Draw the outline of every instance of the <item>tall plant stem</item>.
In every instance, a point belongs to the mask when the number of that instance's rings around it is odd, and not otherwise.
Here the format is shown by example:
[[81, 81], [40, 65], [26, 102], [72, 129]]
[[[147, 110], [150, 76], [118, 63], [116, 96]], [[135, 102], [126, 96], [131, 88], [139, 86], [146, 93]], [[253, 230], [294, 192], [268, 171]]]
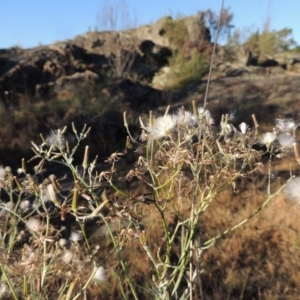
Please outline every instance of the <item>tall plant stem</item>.
[[214, 58], [216, 50], [216, 48], [219, 32], [221, 21], [221, 17], [224, 5], [224, 0], [222, 0], [221, 8], [220, 12], [220, 16], [218, 22], [216, 34], [216, 38], [215, 39], [214, 44], [211, 61], [210, 60], [210, 65], [208, 77], [207, 82], [206, 90], [205, 94], [203, 107], [205, 107], [207, 105], [207, 101], [209, 88], [211, 77], [213, 65]]

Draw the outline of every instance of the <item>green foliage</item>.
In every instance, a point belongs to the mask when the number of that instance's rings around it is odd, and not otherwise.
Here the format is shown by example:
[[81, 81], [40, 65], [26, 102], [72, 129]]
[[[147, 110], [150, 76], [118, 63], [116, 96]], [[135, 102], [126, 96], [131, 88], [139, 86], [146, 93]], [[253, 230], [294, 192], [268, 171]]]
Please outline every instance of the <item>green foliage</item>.
[[266, 55], [271, 55], [279, 52], [286, 51], [293, 51], [297, 52], [296, 42], [294, 40], [291, 36], [292, 34], [292, 29], [286, 28], [279, 30], [270, 30], [267, 28], [260, 32], [259, 30], [255, 31], [251, 30], [251, 28], [244, 28], [243, 30], [239, 29], [235, 30], [230, 38], [228, 39], [227, 44], [228, 47], [233, 47], [242, 45], [249, 49], [257, 58], [258, 56], [258, 61], [265, 58]]
[[179, 18], [174, 20], [171, 18], [166, 18], [162, 27], [166, 33], [171, 45], [176, 49], [182, 49], [183, 45], [185, 45], [187, 41], [188, 33], [187, 27], [183, 18]]
[[261, 56], [276, 53], [290, 49], [293, 46], [295, 46], [295, 42], [290, 36], [292, 33], [292, 29], [286, 28], [275, 32], [275, 30], [271, 31], [265, 30], [261, 33], [258, 31], [252, 34], [246, 42], [245, 44], [253, 53], [257, 53]]
[[169, 61], [170, 71], [166, 88], [170, 90], [182, 88], [186, 85], [200, 78], [207, 73], [208, 69], [208, 64], [206, 60], [196, 47], [190, 47], [190, 42], [188, 36], [188, 31], [186, 23], [183, 18], [171, 19], [173, 18], [166, 18], [163, 25], [163, 29], [165, 30], [165, 34], [169, 40], [170, 44], [173, 49], [173, 54]]
[[170, 89], [175, 89], [182, 88], [186, 85], [194, 81], [199, 79], [208, 72], [208, 64], [206, 60], [201, 53], [196, 50], [197, 49], [192, 49], [191, 53], [191, 57], [189, 59], [185, 58], [183, 52], [179, 51], [169, 59], [169, 65], [171, 70], [167, 88]]
[[298, 45], [296, 46], [291, 49], [289, 49], [290, 52], [299, 53], [300, 53], [300, 46]]
[[242, 45], [248, 40], [253, 33], [254, 31], [252, 27], [245, 27], [243, 28], [238, 28], [235, 30], [233, 32], [227, 40], [226, 45], [228, 47], [234, 47]]

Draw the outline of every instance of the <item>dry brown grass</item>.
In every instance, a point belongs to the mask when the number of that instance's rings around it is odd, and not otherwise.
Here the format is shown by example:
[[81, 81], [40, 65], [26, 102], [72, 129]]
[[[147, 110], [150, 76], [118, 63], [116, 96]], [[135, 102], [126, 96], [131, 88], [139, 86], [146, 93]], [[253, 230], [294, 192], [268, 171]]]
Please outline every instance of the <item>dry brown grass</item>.
[[[256, 218], [252, 219], [249, 223], [215, 244], [216, 245], [204, 253], [202, 259], [202, 266], [204, 270], [202, 277], [202, 287], [205, 295], [204, 299], [294, 299], [299, 292], [300, 277], [298, 271], [300, 265], [297, 258], [300, 250], [297, 236], [300, 232], [299, 217], [299, 212], [282, 198], [278, 197]], [[225, 228], [229, 228], [240, 220], [244, 219], [263, 202], [266, 193], [259, 188], [257, 183], [249, 183], [247, 195], [241, 191], [237, 195], [228, 189], [209, 209], [202, 220], [205, 227], [201, 229], [204, 237], [211, 237]]]
[[[300, 232], [299, 215], [300, 211], [280, 196], [272, 200], [267, 208], [241, 228], [230, 234], [225, 238], [216, 242], [214, 246], [203, 252], [201, 262], [202, 274], [194, 288], [200, 299], [206, 300], [215, 299], [258, 299], [262, 300], [285, 299], [295, 299], [299, 293], [300, 278], [299, 271], [300, 263], [298, 259], [300, 252], [300, 245], [298, 238]], [[237, 192], [230, 188], [224, 191], [213, 203], [200, 220], [197, 237], [206, 240], [246, 218], [262, 204], [266, 197], [267, 179], [262, 176], [258, 178], [248, 178]], [[154, 273], [153, 267], [149, 259], [145, 257], [143, 250], [139, 242], [133, 240], [123, 248], [123, 257], [127, 263], [130, 275], [135, 283], [139, 286], [138, 291], [145, 299], [151, 299], [151, 295], [145, 292], [150, 288], [149, 283]], [[159, 215], [153, 206], [142, 205], [138, 208], [142, 211], [148, 243], [152, 250], [157, 251], [164, 245], [161, 221]], [[116, 270], [112, 267], [118, 265], [118, 258], [114, 261], [110, 260], [107, 270], [108, 275], [107, 279], [111, 289], [108, 290], [106, 284], [101, 285], [95, 292], [98, 299], [121, 299], [118, 289], [117, 279], [114, 274]], [[176, 244], [173, 249], [175, 261], [180, 255]], [[131, 191], [146, 192], [142, 188], [133, 185]], [[175, 216], [172, 212], [168, 216], [168, 221], [172, 222]], [[274, 190], [280, 183], [281, 179], [277, 179], [273, 186]], [[199, 297], [202, 292], [203, 298]]]

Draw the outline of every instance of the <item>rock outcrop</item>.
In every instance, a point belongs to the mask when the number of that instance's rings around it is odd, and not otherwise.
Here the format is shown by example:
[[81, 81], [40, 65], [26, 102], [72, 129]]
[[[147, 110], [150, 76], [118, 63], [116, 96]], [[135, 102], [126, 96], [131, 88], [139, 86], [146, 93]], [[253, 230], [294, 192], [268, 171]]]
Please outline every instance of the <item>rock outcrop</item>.
[[[200, 15], [174, 20], [169, 17], [162, 18], [152, 25], [145, 25], [132, 30], [117, 32], [110, 31], [102, 32], [90, 32], [76, 37], [72, 40], [26, 50], [18, 49], [0, 50], [0, 96], [7, 106], [14, 106], [18, 104], [18, 97], [24, 94], [33, 99], [52, 99], [62, 94], [64, 89], [74, 91], [82, 85], [104, 83], [108, 78], [117, 77], [124, 77], [163, 89], [169, 75], [168, 59], [176, 49], [176, 36], [173, 29], [184, 30], [185, 35], [183, 44], [187, 58], [190, 54], [190, 49], [196, 49], [204, 54], [209, 60], [212, 50], [209, 30], [205, 27]], [[218, 46], [214, 61], [213, 78], [231, 77], [260, 78], [272, 76], [300, 75], [300, 54], [288, 52], [280, 53], [260, 59], [244, 47], [229, 48]]]
[[[38, 123], [30, 130], [32, 135], [48, 126], [46, 122], [59, 126], [63, 122], [73, 121], [77, 118], [81, 118], [79, 122], [81, 124], [91, 120], [90, 115], [97, 112], [91, 110], [84, 117], [76, 115], [76, 110], [71, 109], [73, 103], [88, 111], [80, 97], [84, 96], [95, 102], [103, 100], [110, 109], [118, 110], [129, 109], [139, 113], [145, 113], [150, 109], [163, 109], [169, 103], [174, 109], [195, 99], [202, 103], [205, 91], [206, 76], [200, 78], [176, 91], [165, 91], [172, 71], [169, 62], [172, 55], [177, 53], [180, 46], [185, 60], [189, 60], [193, 52], [199, 53], [210, 62], [213, 47], [209, 31], [204, 25], [200, 15], [176, 20], [166, 16], [152, 25], [145, 25], [133, 30], [118, 32], [91, 32], [78, 36], [71, 40], [24, 50], [17, 48], [0, 50], [0, 99], [3, 104], [0, 108], [8, 116], [12, 111], [29, 107], [33, 103], [57, 103], [57, 113], [60, 119], [59, 123], [54, 113], [47, 111], [47, 115], [39, 116], [35, 121], [44, 122], [42, 127]], [[208, 101], [212, 104], [218, 103], [215, 109], [220, 111], [223, 104], [234, 109], [234, 103], [242, 107], [252, 103], [270, 103], [283, 101], [287, 107], [293, 102], [293, 108], [296, 109], [295, 101], [299, 99], [300, 57], [299, 53], [287, 51], [264, 57], [259, 57], [244, 46], [230, 48], [218, 45], [213, 63], [212, 80]], [[18, 128], [24, 128], [27, 121], [22, 120], [9, 127], [3, 127], [3, 131], [11, 133]], [[66, 114], [59, 107], [61, 99], [69, 99], [66, 105], [71, 107]], [[10, 143], [10, 139], [2, 138], [0, 129], [1, 144]], [[114, 129], [119, 130], [123, 125], [119, 120]], [[13, 141], [11, 147], [17, 147], [18, 142]], [[270, 104], [267, 109], [277, 112]], [[35, 118], [29, 111], [27, 118]], [[93, 120], [93, 124], [98, 124], [100, 120]], [[110, 124], [114, 121], [108, 116]], [[96, 90], [92, 93], [88, 93], [92, 89]], [[287, 108], [284, 114], [290, 112]]]
[[[72, 41], [60, 42], [47, 46], [42, 46], [31, 49], [14, 51], [0, 50], [0, 96], [7, 102], [7, 98], [3, 97], [4, 92], [10, 95], [7, 106], [16, 106], [18, 96], [26, 93], [31, 98], [51, 98], [56, 97], [59, 90], [66, 88], [75, 88], [88, 82], [95, 83], [102, 82], [111, 77], [129, 77], [150, 84], [155, 74], [168, 64], [168, 59], [172, 54], [174, 47], [168, 33], [168, 22], [172, 22], [172, 18], [166, 17], [151, 25], [145, 25], [133, 30], [118, 32], [109, 31], [105, 32], [91, 32], [75, 37]], [[187, 41], [191, 44], [210, 43], [209, 31], [199, 22], [197, 17], [188, 17], [185, 21], [188, 34]]]

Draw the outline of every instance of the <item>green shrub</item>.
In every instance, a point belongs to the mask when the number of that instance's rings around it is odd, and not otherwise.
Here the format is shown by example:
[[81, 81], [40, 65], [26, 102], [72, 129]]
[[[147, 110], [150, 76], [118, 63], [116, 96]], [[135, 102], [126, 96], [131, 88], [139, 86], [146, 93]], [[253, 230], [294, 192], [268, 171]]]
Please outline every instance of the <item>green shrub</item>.
[[167, 86], [165, 88], [170, 90], [183, 88], [187, 84], [199, 79], [208, 72], [208, 64], [206, 60], [202, 54], [198, 51], [196, 46], [190, 46], [190, 44], [187, 26], [185, 20], [182, 18], [178, 18], [173, 20], [172, 18], [166, 18], [164, 22], [163, 27], [166, 36], [169, 40], [171, 47], [173, 50], [173, 54], [169, 61], [170, 73], [169, 73]]
[[279, 30], [269, 30], [267, 25], [267, 28], [260, 32], [259, 30], [255, 31], [250, 28], [238, 29], [233, 32], [232, 36], [228, 39], [227, 44], [228, 47], [237, 46], [242, 45], [249, 49], [254, 55], [258, 57], [258, 60], [263, 59], [268, 55], [271, 55], [279, 52], [286, 51], [293, 51], [297, 52], [296, 42], [294, 40], [291, 36], [292, 34], [292, 29], [286, 28]]
[[252, 33], [244, 45], [254, 54], [258, 56], [258, 61], [265, 58], [267, 55], [271, 55], [280, 52], [289, 50], [296, 45], [295, 41], [290, 37], [292, 30], [288, 28], [284, 28], [284, 29], [276, 31], [277, 30], [265, 30], [260, 33], [259, 31]]
[[191, 53], [191, 57], [189, 59], [185, 58], [183, 52], [179, 51], [171, 57], [169, 61], [170, 73], [168, 80], [168, 84], [166, 88], [171, 90], [176, 89], [182, 88], [193, 81], [198, 80], [204, 75], [208, 72], [208, 65], [207, 61], [200, 52], [199, 53], [196, 49], [192, 49]]
[[184, 19], [183, 18], [173, 19], [169, 17], [165, 19], [163, 26], [162, 26], [169, 41], [172, 47], [176, 49], [176, 50], [181, 49], [187, 43], [188, 33], [187, 27]]

